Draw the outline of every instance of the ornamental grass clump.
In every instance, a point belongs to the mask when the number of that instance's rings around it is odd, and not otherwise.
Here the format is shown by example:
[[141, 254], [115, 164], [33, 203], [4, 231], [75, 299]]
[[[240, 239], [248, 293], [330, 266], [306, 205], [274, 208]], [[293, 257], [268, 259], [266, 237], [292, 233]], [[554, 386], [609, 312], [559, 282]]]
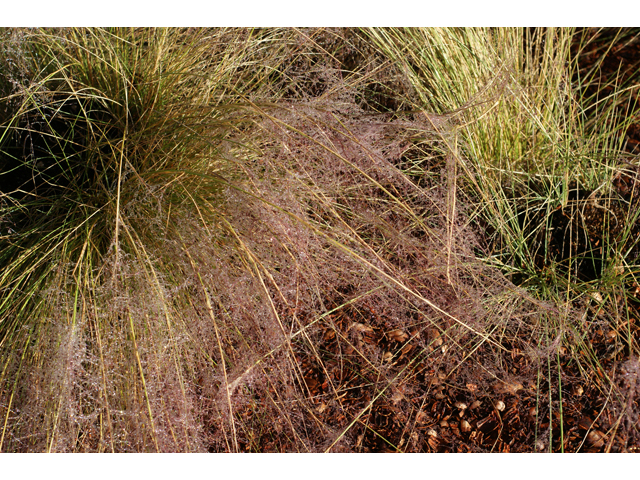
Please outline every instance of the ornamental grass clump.
[[[577, 69], [577, 56], [570, 52], [575, 43], [572, 29], [392, 29], [368, 31], [369, 35], [384, 53], [397, 61], [415, 87], [421, 107], [449, 116], [456, 133], [442, 132], [448, 144], [458, 143], [461, 150], [457, 168], [466, 173], [464, 181], [484, 203], [478, 213], [496, 234], [490, 261], [517, 276], [519, 282], [526, 282], [538, 277], [543, 267], [565, 264], [565, 273], [575, 276], [582, 266], [596, 270], [595, 275], [600, 276], [605, 265], [595, 266], [591, 244], [581, 258], [575, 258], [575, 251], [559, 255], [543, 237], [549, 235], [552, 212], [587, 192], [605, 196], [610, 194], [612, 180], [621, 167], [619, 156], [622, 151], [624, 134], [633, 118], [620, 113], [620, 106], [630, 107], [629, 87], [612, 91], [605, 96], [594, 92], [594, 73], [580, 75]], [[633, 248], [632, 244], [623, 242], [626, 248]]]
[[[179, 242], [189, 229], [182, 226], [182, 215], [194, 215], [207, 225], [215, 213], [222, 184], [237, 173], [222, 151], [242, 82], [249, 86], [257, 72], [238, 74], [245, 49], [250, 49], [250, 35], [244, 32], [137, 29], [64, 29], [4, 32], [6, 49], [3, 67], [1, 207], [2, 239], [0, 246], [0, 324], [2, 423], [1, 450], [189, 450], [193, 427], [181, 369], [183, 330], [173, 326], [170, 284], [181, 280], [164, 245]], [[168, 382], [175, 391], [176, 405], [157, 413], [161, 388], [152, 378]], [[233, 128], [241, 128], [243, 120], [235, 120]]]

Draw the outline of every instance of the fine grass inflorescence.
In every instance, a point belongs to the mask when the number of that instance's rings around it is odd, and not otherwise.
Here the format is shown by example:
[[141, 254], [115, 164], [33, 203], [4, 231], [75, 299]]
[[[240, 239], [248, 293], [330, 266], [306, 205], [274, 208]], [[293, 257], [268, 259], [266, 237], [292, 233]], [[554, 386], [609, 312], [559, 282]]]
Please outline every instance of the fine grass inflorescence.
[[497, 451], [628, 450], [639, 447], [637, 420], [638, 168], [627, 138], [636, 120], [637, 78], [624, 70], [624, 83], [597, 75], [604, 59], [587, 68], [583, 61], [608, 55], [591, 46], [634, 41], [632, 33], [566, 29], [6, 29], [0, 38], [0, 451], [116, 452], [359, 451]]

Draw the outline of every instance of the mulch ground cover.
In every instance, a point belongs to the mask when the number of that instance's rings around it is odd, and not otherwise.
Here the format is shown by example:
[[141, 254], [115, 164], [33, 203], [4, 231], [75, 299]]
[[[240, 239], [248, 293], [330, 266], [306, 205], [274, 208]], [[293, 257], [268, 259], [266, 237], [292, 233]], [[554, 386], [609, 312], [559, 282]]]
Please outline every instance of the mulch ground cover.
[[[332, 327], [325, 330], [324, 341], [317, 347], [323, 354], [323, 369], [306, 355], [299, 358], [309, 399], [316, 406], [314, 414], [320, 422], [341, 430], [357, 419], [346, 434], [355, 452], [515, 452], [546, 451], [617, 452], [638, 450], [637, 428], [628, 423], [634, 419], [626, 416], [637, 409], [637, 399], [634, 393], [635, 385], [621, 385], [628, 394], [627, 411], [618, 411], [608, 403], [610, 390], [604, 373], [623, 382], [639, 369], [638, 360], [628, 359], [628, 348], [620, 348], [619, 336], [623, 333], [604, 329], [596, 320], [597, 308], [590, 309], [592, 327], [585, 341], [593, 355], [600, 360], [601, 370], [592, 372], [588, 385], [575, 358], [562, 348], [556, 362], [548, 367], [553, 378], [561, 371], [562, 411], [556, 400], [550, 409], [549, 402], [559, 398], [558, 385], [550, 384], [545, 377], [534, 373], [539, 368], [531, 364], [526, 353], [512, 345], [504, 345], [511, 353], [505, 357], [505, 370], [521, 378], [523, 373], [529, 373], [530, 382], [498, 381], [488, 386], [470, 382], [468, 376], [460, 376], [441, 367], [438, 355], [448, 344], [432, 331], [415, 332], [385, 328], [385, 319], [373, 313], [364, 316], [361, 309], [347, 308], [334, 318]], [[388, 384], [381, 381], [377, 366], [368, 365], [353, 351], [367, 347], [377, 349], [378, 357], [390, 366], [387, 377], [401, 371], [403, 382], [390, 386], [388, 392], [379, 392]], [[416, 360], [410, 353], [418, 348], [416, 334], [428, 335], [434, 354]], [[637, 315], [628, 325], [631, 336], [639, 340]], [[332, 392], [338, 391], [338, 402]]]

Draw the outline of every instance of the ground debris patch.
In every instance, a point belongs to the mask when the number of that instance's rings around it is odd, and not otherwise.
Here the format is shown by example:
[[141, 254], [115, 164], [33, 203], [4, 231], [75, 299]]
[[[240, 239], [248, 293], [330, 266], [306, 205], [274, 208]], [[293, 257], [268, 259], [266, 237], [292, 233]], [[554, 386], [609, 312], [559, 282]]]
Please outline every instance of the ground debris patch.
[[[383, 319], [369, 312], [365, 314], [349, 309], [333, 317], [331, 327], [325, 327], [319, 350], [323, 352], [321, 365], [301, 353], [298, 357], [304, 381], [300, 386], [313, 408], [311, 414], [316, 420], [339, 430], [344, 429], [356, 418], [355, 425], [344, 433], [351, 452], [506, 452], [557, 451], [576, 452], [633, 451], [638, 432], [636, 424], [615, 425], [623, 416], [616, 417], [610, 404], [617, 402], [603, 396], [602, 390], [619, 365], [625, 364], [628, 396], [622, 399], [638, 411], [634, 392], [637, 365], [614, 351], [612, 336], [598, 330], [592, 332], [589, 341], [599, 357], [610, 357], [592, 377], [585, 379], [573, 357], [563, 347], [548, 367], [561, 372], [561, 382], [551, 382], [531, 365], [531, 360], [522, 350], [507, 344], [511, 351], [504, 357], [506, 378], [489, 380], [480, 375], [448, 374], [443, 362], [442, 344], [438, 335], [431, 335], [430, 352], [421, 357], [411, 357], [410, 352], [420, 349], [420, 335], [388, 329]], [[366, 349], [376, 352], [378, 364], [372, 365], [360, 355]], [[402, 372], [392, 384], [381, 381], [384, 372], [385, 377]]]

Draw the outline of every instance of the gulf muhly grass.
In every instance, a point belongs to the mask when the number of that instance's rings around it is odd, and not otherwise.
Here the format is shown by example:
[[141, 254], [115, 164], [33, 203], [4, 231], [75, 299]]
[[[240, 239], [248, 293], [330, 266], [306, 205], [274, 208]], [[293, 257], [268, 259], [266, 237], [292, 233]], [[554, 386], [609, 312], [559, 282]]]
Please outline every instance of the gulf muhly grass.
[[[567, 357], [580, 364], [585, 380], [602, 389], [621, 416], [629, 400], [589, 348], [585, 324], [600, 321], [622, 330], [625, 286], [637, 272], [633, 257], [635, 212], [614, 202], [610, 187], [620, 173], [617, 157], [626, 123], [620, 113], [631, 89], [591, 99], [594, 76], [575, 77], [572, 30], [471, 29], [293, 30], [62, 29], [5, 31], [2, 55], [2, 197], [0, 259], [0, 451], [435, 451], [443, 442], [425, 406], [431, 397], [451, 391], [463, 403], [477, 396], [487, 399], [487, 418], [499, 411], [500, 394], [528, 391], [535, 400], [536, 416], [519, 449], [563, 449], [562, 397], [579, 379], [566, 379], [560, 368]], [[625, 231], [602, 228], [597, 280], [577, 277], [590, 254], [560, 255], [547, 241], [557, 207], [579, 219], [585, 203], [576, 191], [598, 192], [594, 202], [614, 212], [602, 222], [629, 222]]]
[[[5, 31], [6, 45], [14, 49], [3, 67], [7, 86], [2, 134], [5, 151], [3, 175], [2, 305], [2, 369], [3, 427], [0, 443], [3, 450], [186, 450], [199, 449], [185, 375], [195, 366], [187, 359], [197, 353], [181, 316], [176, 316], [185, 275], [192, 275], [194, 266], [180, 264], [179, 258], [188, 259], [186, 243], [195, 241], [188, 222], [202, 221], [202, 236], [215, 214], [222, 186], [237, 173], [222, 153], [224, 141], [243, 125], [243, 119], [229, 120], [240, 96], [261, 74], [259, 69], [237, 73], [250, 68], [249, 49], [260, 50], [249, 32], [128, 29]], [[179, 253], [167, 251], [166, 244], [176, 245]], [[205, 241], [216, 242], [215, 231]]]

